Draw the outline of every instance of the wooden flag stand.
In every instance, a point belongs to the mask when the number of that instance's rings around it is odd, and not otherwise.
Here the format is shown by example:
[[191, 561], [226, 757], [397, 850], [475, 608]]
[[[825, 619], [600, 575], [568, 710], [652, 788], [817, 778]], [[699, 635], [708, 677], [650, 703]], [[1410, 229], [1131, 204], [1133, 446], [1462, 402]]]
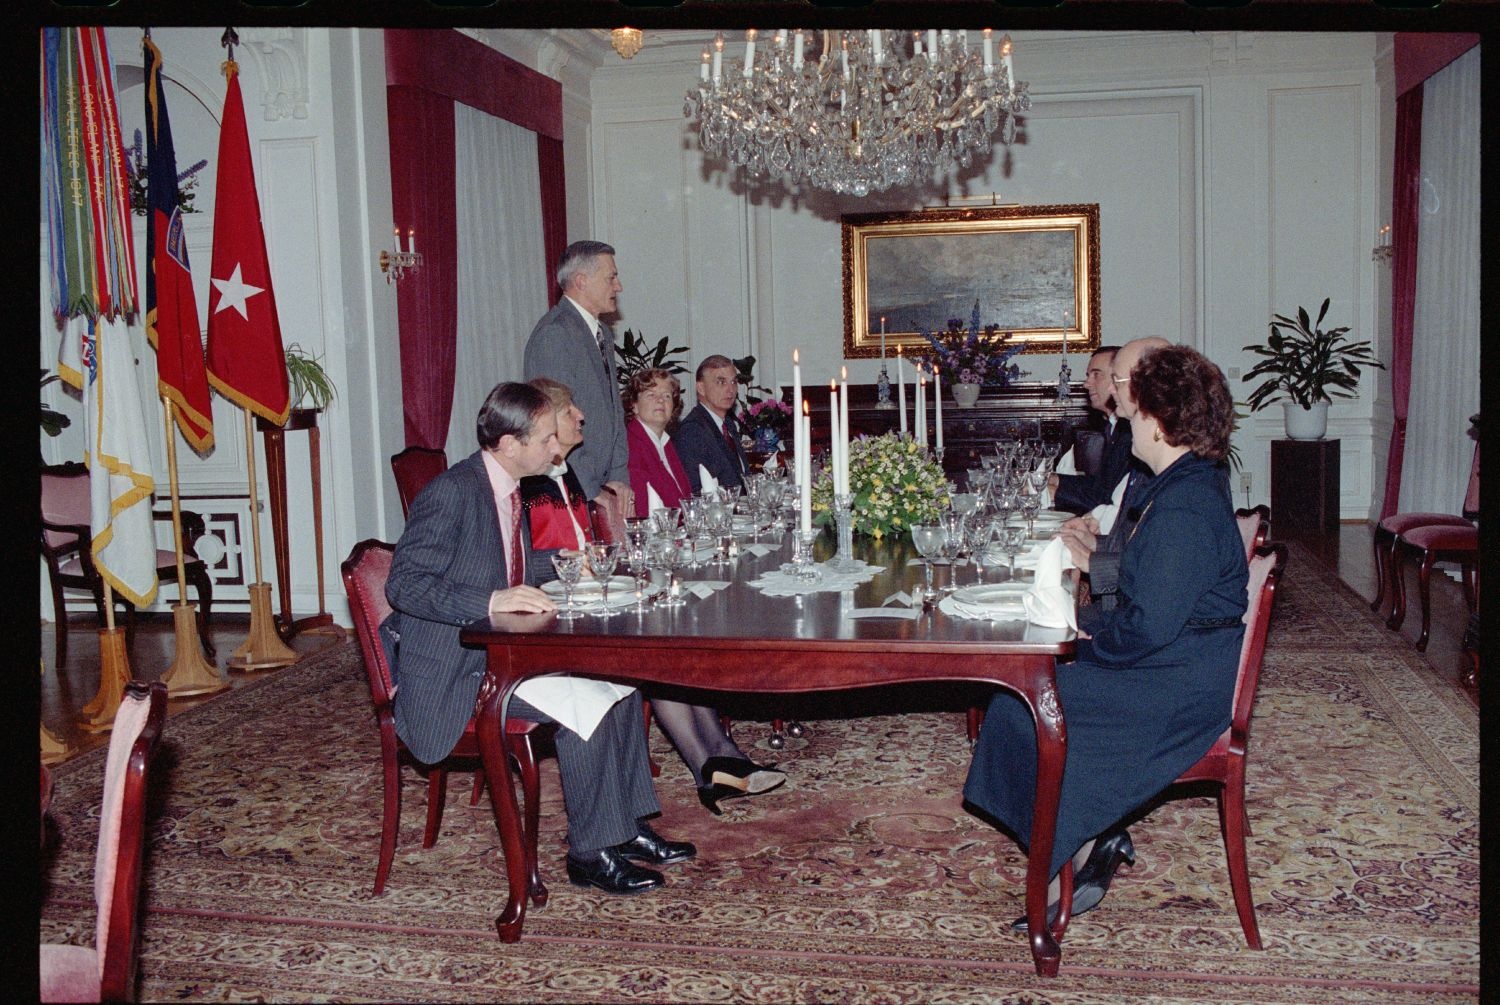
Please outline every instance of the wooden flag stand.
[[257, 670], [289, 665], [298, 661], [299, 655], [284, 644], [276, 630], [270, 602], [270, 584], [262, 581], [262, 562], [258, 516], [259, 504], [256, 484], [253, 427], [250, 411], [245, 409], [245, 437], [247, 446], [252, 536], [256, 581], [250, 585], [251, 615], [250, 629], [246, 640], [227, 660], [228, 668], [238, 670]]
[[196, 606], [186, 602], [185, 570], [175, 441], [174, 402], [164, 395], [167, 454], [176, 558], [177, 580], [181, 602], [173, 606], [175, 637], [175, 660], [160, 679], [168, 685], [168, 695], [174, 698], [215, 692], [228, 688], [228, 682], [215, 665], [211, 665], [203, 658], [197, 628]]
[[[63, 741], [59, 739], [44, 726], [39, 724], [40, 734], [40, 754], [43, 764], [54, 764], [66, 759], [72, 752], [70, 747]], [[45, 675], [45, 662], [39, 659], [42, 674]]]
[[107, 627], [99, 631], [100, 647], [100, 682], [98, 694], [82, 709], [85, 717], [80, 724], [82, 729], [93, 732], [111, 729], [123, 697], [125, 686], [132, 678], [126, 644], [126, 630], [114, 625], [112, 589], [106, 579], [104, 590]]

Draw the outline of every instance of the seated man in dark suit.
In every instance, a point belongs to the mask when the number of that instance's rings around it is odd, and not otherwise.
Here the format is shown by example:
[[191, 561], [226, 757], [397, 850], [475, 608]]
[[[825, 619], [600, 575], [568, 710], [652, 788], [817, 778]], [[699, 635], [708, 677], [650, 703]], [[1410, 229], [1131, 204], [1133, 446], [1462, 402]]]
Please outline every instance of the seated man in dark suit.
[[1132, 456], [1130, 423], [1116, 413], [1116, 390], [1111, 378], [1111, 366], [1118, 347], [1102, 346], [1090, 357], [1084, 383], [1091, 407], [1103, 413], [1107, 422], [1102, 461], [1092, 474], [1053, 474], [1049, 480], [1054, 508], [1080, 514], [1110, 501], [1115, 488], [1130, 466]]
[[[549, 469], [559, 451], [556, 411], [545, 393], [522, 383], [498, 384], [485, 400], [476, 423], [480, 449], [433, 480], [416, 499], [396, 549], [385, 592], [394, 610], [380, 628], [396, 682], [394, 716], [397, 733], [417, 759], [432, 765], [449, 756], [473, 714], [485, 667], [485, 652], [460, 646], [460, 628], [492, 612], [548, 612], [556, 609], [549, 596], [534, 586], [537, 568], [527, 568], [527, 544], [518, 481]], [[663, 840], [644, 820], [660, 812], [652, 786], [639, 692], [622, 686], [565, 677], [525, 680], [511, 698], [510, 713], [535, 721], [559, 721], [555, 743], [568, 824], [567, 872], [571, 882], [615, 893], [638, 893], [664, 884], [663, 876], [630, 860], [660, 865], [694, 856], [693, 844]]]
[[733, 413], [738, 391], [735, 366], [727, 356], [714, 354], [700, 362], [695, 375], [698, 403], [682, 420], [673, 437], [678, 456], [689, 478], [694, 493], [701, 492], [703, 485], [702, 468], [724, 489], [739, 490], [749, 466], [740, 439], [742, 430]]

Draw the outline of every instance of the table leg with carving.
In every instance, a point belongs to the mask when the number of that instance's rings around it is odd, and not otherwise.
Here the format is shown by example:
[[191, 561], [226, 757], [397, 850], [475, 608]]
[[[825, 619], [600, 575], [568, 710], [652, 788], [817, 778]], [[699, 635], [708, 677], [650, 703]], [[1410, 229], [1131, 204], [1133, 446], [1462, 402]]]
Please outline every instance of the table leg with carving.
[[[1037, 728], [1038, 752], [1036, 787], [1032, 829], [1028, 850], [1026, 892], [1026, 909], [1030, 942], [1036, 969], [1041, 976], [1057, 976], [1061, 952], [1059, 941], [1067, 929], [1070, 911], [1062, 908], [1052, 928], [1047, 925], [1048, 898], [1047, 892], [1066, 749], [1066, 731], [1055, 685], [1055, 671], [1049, 668], [1045, 672], [1033, 671], [1022, 694], [1032, 713]], [[1061, 906], [1071, 907], [1072, 870], [1066, 865], [1062, 871]]]
[[482, 682], [476, 702], [476, 734], [504, 856], [507, 881], [507, 903], [495, 923], [502, 943], [514, 943], [520, 939], [531, 880], [520, 809], [516, 800], [510, 761], [504, 746], [506, 703], [515, 686], [510, 670], [510, 651], [502, 646], [489, 646], [487, 655], [490, 671]]

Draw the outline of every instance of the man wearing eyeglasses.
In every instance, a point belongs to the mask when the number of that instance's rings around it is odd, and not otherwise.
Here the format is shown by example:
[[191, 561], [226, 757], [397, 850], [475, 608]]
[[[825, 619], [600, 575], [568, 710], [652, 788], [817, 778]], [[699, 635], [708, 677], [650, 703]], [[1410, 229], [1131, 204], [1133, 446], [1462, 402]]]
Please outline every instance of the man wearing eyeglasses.
[[1104, 448], [1098, 468], [1091, 474], [1052, 474], [1049, 479], [1054, 508], [1080, 514], [1109, 501], [1113, 490], [1131, 463], [1131, 434], [1129, 422], [1117, 416], [1115, 386], [1112, 379], [1112, 364], [1118, 350], [1116, 346], [1102, 346], [1090, 357], [1084, 382], [1090, 406], [1105, 415], [1107, 422]]

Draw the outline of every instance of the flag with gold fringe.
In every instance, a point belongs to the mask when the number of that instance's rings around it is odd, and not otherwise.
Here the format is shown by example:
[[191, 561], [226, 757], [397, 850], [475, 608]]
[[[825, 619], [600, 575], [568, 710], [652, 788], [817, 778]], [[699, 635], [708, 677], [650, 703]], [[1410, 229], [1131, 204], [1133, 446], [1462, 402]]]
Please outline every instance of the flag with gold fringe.
[[137, 310], [124, 146], [117, 112], [114, 68], [102, 27], [42, 29], [42, 202], [48, 216], [44, 238], [51, 270], [52, 310], [63, 332], [57, 365], [62, 378], [83, 393], [85, 461], [91, 472], [91, 553], [97, 568], [110, 587], [137, 606], [151, 603], [157, 584], [151, 495], [154, 490], [145, 420], [126, 320]]
[[277, 425], [285, 422], [290, 406], [285, 358], [271, 280], [237, 68], [232, 58], [224, 63], [228, 81], [219, 146], [209, 300], [207, 364], [209, 383], [229, 400]]
[[207, 451], [214, 443], [210, 394], [181, 209], [174, 145], [163, 84], [161, 52], [147, 35], [142, 42], [146, 62], [145, 111], [147, 163], [147, 208], [146, 333], [157, 352], [158, 393], [174, 403], [177, 422], [186, 440], [199, 452]]

